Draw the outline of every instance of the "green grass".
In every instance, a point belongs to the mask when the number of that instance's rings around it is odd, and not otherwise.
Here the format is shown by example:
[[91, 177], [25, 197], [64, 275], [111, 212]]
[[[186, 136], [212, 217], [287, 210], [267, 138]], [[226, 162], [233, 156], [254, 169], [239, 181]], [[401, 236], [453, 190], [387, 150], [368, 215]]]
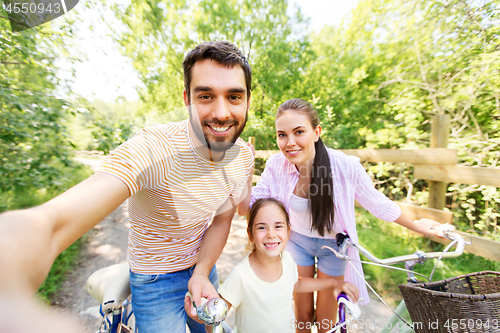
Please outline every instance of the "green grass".
[[[0, 211], [5, 210], [9, 210], [22, 209], [36, 206], [48, 201], [90, 176], [93, 172], [87, 166], [76, 164], [70, 168], [68, 167], [59, 167], [61, 172], [56, 184], [42, 188], [36, 188], [26, 187], [21, 190], [15, 192], [0, 192], [0, 201], [2, 204]], [[37, 292], [38, 296], [43, 300], [49, 302], [65, 280], [66, 273], [74, 267], [84, 242], [84, 238], [81, 238], [58, 256], [55, 261], [46, 279]]]
[[[434, 242], [428, 239], [414, 235], [404, 228], [394, 223], [390, 223], [379, 220], [365, 210], [357, 209], [356, 212], [358, 233], [360, 244], [379, 258], [384, 258], [413, 253], [418, 250], [426, 252], [438, 252], [443, 250], [445, 246]], [[500, 262], [492, 261], [469, 253], [465, 253], [458, 258], [444, 259], [440, 261], [433, 277], [433, 281], [474, 272], [487, 270], [500, 271]], [[406, 283], [406, 273], [381, 267], [369, 265], [363, 265], [366, 278], [378, 293], [393, 304], [401, 299], [397, 285]], [[425, 265], [417, 265], [414, 271], [429, 276], [437, 260], [426, 260]], [[403, 264], [395, 266], [404, 268]]]

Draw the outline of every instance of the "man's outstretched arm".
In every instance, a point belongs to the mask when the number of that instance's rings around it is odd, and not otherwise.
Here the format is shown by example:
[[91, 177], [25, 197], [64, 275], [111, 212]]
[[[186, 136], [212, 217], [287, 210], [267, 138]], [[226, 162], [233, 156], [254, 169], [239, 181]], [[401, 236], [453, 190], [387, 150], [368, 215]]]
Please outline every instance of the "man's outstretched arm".
[[116, 177], [98, 172], [97, 173], [50, 201], [40, 206], [24, 210], [10, 211], [0, 215], [0, 295], [5, 291], [20, 290], [34, 293], [46, 277], [55, 258], [65, 249], [98, 223], [128, 198], [129, 194], [128, 187]]

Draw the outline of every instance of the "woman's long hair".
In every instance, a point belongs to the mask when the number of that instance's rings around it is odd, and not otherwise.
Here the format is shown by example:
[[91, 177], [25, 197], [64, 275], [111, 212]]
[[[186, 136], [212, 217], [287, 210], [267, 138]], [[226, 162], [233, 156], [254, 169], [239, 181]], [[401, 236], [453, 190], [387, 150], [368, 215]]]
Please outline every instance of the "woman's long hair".
[[[334, 222], [334, 200], [332, 171], [327, 150], [320, 137], [315, 144], [315, 156], [311, 173], [311, 177], [308, 196], [309, 202], [309, 210], [311, 214], [312, 220], [311, 230], [315, 230], [322, 236], [324, 236], [325, 228], [328, 232], [332, 231]], [[320, 123], [318, 113], [311, 104], [304, 100], [296, 97], [285, 102], [278, 108], [276, 115], [276, 119], [286, 111], [293, 110], [307, 115], [314, 130]]]

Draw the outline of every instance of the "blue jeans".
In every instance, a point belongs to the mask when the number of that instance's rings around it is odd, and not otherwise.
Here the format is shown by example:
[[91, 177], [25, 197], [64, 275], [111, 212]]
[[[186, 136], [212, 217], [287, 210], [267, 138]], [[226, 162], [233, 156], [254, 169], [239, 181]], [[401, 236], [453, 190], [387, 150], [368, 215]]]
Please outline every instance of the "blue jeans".
[[[186, 323], [192, 333], [205, 333], [205, 326], [194, 321], [186, 313], [184, 307], [184, 299], [188, 289], [188, 282], [192, 275], [195, 265], [190, 268], [172, 273], [153, 275], [141, 274], [130, 272], [130, 284], [132, 295], [132, 305], [136, 321], [136, 325], [140, 333], [186, 333]], [[214, 266], [210, 274], [209, 278], [217, 291], [219, 283], [216, 267]]]

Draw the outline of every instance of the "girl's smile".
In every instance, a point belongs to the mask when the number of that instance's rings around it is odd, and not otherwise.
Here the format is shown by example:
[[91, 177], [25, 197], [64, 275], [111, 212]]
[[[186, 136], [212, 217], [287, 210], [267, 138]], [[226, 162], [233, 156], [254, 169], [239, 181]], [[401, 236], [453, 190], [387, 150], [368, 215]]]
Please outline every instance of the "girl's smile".
[[274, 243], [264, 243], [264, 246], [268, 249], [274, 249], [281, 244], [279, 243], [281, 242], [278, 242]]

